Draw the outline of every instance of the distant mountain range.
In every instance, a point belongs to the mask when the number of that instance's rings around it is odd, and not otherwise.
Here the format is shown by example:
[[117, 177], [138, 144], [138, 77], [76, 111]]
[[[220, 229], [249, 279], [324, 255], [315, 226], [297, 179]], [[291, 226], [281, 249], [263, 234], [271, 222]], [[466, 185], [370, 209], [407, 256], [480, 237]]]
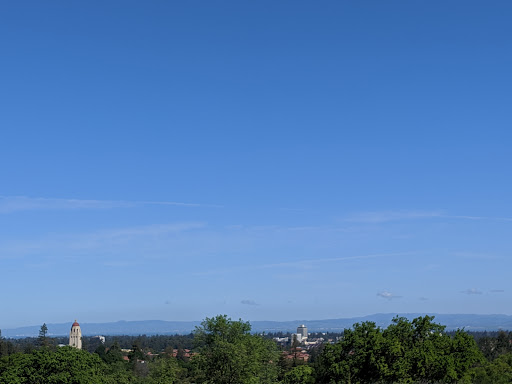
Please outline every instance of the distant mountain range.
[[[106, 323], [81, 323], [82, 334], [86, 336], [103, 335], [123, 335], [186, 334], [192, 332], [196, 326], [200, 325], [200, 321], [172, 321], [149, 320], [145, 321], [122, 321]], [[251, 322], [253, 332], [287, 332], [296, 331], [297, 326], [304, 323], [308, 328], [308, 332], [338, 332], [350, 327], [355, 323], [367, 321], [372, 321], [381, 327], [387, 327], [396, 314], [375, 314], [362, 317], [318, 320], [270, 321], [255, 321]], [[483, 331], [512, 330], [512, 316], [506, 315], [445, 314], [428, 314], [435, 316], [435, 322], [446, 326], [447, 331], [465, 327], [466, 331]], [[2, 329], [2, 336], [9, 338], [34, 337], [38, 336], [41, 325], [8, 329]], [[68, 335], [72, 322], [59, 324], [47, 324], [49, 336], [63, 336]], [[425, 315], [417, 313], [397, 314], [410, 319]]]

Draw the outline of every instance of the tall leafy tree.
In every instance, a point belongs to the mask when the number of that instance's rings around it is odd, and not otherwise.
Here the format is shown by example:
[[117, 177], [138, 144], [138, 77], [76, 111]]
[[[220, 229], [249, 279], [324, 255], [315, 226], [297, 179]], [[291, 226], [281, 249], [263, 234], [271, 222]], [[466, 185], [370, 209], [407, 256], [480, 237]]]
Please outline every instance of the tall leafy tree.
[[123, 362], [123, 355], [120, 347], [118, 343], [114, 342], [112, 346], [106, 351], [104, 355], [100, 355], [104, 361], [108, 364], [113, 364], [117, 362]]
[[43, 347], [47, 347], [48, 345], [48, 341], [47, 336], [48, 328], [46, 324], [44, 322], [40, 329], [38, 338], [38, 342], [39, 346]]
[[464, 384], [468, 383], [475, 384], [507, 384], [512, 383], [512, 353], [501, 355], [493, 361], [471, 369], [465, 374], [463, 382]]
[[153, 361], [149, 365], [149, 377], [145, 380], [149, 383], [162, 383], [171, 384], [177, 382], [179, 377], [183, 370], [179, 367], [178, 362], [174, 357], [170, 356], [160, 357]]
[[0, 329], [0, 357], [7, 355], [7, 348], [6, 342], [5, 344], [2, 336], [1, 331]]
[[315, 379], [313, 373], [313, 367], [305, 365], [300, 365], [302, 366], [297, 366], [292, 368], [292, 369], [285, 373], [283, 381], [282, 380], [283, 384], [315, 384]]
[[213, 318], [206, 318], [195, 331], [195, 342], [199, 353], [193, 359], [197, 367], [198, 381], [204, 383], [227, 384], [264, 383], [274, 383], [277, 379], [277, 363], [279, 355], [276, 344], [272, 341], [250, 333], [251, 327], [248, 322], [234, 321], [223, 314]]
[[388, 370], [384, 352], [385, 346], [385, 340], [383, 336], [382, 331], [374, 322], [364, 322], [362, 323], [356, 323], [352, 329], [346, 329], [342, 341], [332, 345], [327, 345], [319, 358], [318, 369], [319, 381], [323, 383], [371, 383], [380, 381], [386, 374]]
[[319, 358], [317, 370], [319, 381], [323, 383], [364, 383], [387, 382], [400, 383], [423, 382], [435, 382], [454, 383], [460, 381], [471, 367], [482, 361], [482, 356], [473, 338], [459, 329], [452, 338], [444, 332], [444, 326], [434, 323], [432, 316], [417, 317], [411, 322], [405, 318], [397, 317], [387, 329], [382, 330], [371, 321], [354, 325], [353, 329], [346, 330], [343, 339], [334, 345], [327, 345]]
[[2, 359], [5, 365], [0, 364], [0, 384], [15, 384], [19, 383], [44, 384], [50, 383], [69, 384], [91, 384], [112, 382], [106, 374], [106, 366], [97, 355], [73, 348], [69, 347], [63, 347], [54, 351], [44, 348], [29, 354], [17, 353]]

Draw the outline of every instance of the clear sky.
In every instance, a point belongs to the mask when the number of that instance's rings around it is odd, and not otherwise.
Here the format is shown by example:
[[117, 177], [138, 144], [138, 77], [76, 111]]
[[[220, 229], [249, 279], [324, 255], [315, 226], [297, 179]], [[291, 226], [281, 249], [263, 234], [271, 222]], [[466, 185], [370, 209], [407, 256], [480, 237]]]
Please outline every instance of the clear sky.
[[248, 320], [285, 320], [348, 317], [384, 312], [493, 313], [512, 314], [511, 260], [512, 242], [512, 131], [512, 3], [508, 1], [239, 1], [3, 1], [0, 6], [0, 328], [70, 321], [93, 322], [148, 319], [195, 320], [222, 313]]

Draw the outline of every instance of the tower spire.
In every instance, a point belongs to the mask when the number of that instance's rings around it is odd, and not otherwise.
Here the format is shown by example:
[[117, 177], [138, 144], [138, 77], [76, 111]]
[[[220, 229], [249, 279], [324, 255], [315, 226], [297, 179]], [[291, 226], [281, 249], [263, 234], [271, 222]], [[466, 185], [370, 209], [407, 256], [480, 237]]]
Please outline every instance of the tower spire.
[[82, 349], [82, 335], [80, 326], [76, 319], [75, 318], [75, 322], [72, 325], [70, 332], [69, 343], [69, 345], [78, 349]]

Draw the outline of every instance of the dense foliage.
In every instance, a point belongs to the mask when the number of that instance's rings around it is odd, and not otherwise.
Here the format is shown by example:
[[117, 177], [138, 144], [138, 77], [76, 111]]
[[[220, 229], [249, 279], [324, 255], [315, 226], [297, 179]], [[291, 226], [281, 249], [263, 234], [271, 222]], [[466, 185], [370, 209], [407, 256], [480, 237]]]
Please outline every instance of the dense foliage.
[[86, 352], [69, 347], [62, 347], [53, 352], [45, 348], [29, 353], [16, 353], [0, 360], [0, 383], [10, 384], [27, 383], [33, 384], [46, 383], [64, 384], [77, 383], [84, 384], [91, 383], [104, 383], [113, 382], [108, 380], [107, 367], [97, 355]]
[[276, 344], [271, 340], [250, 333], [251, 327], [249, 322], [233, 321], [225, 316], [218, 316], [214, 318], [207, 318], [195, 332], [195, 338], [199, 352], [194, 359], [197, 364], [199, 382], [207, 383], [230, 384], [255, 383], [275, 383], [277, 379], [277, 367], [276, 362], [279, 357]]
[[340, 342], [325, 347], [317, 366], [319, 380], [323, 383], [396, 383], [431, 382], [456, 383], [463, 379], [471, 367], [483, 362], [483, 357], [473, 338], [460, 330], [452, 338], [444, 333], [444, 327], [432, 322], [433, 318], [426, 316], [415, 319], [411, 322], [404, 318], [395, 318], [390, 326], [383, 330], [371, 322], [355, 324], [353, 329], [346, 330], [343, 338]]
[[0, 338], [0, 384], [62, 384], [113, 383], [153, 384], [162, 383], [245, 384], [273, 383], [294, 384], [421, 383], [502, 384], [512, 382], [512, 333], [479, 333], [476, 338], [461, 330], [446, 333], [443, 326], [433, 322], [433, 317], [425, 316], [410, 321], [404, 318], [395, 318], [390, 326], [383, 329], [370, 322], [356, 324], [350, 329], [346, 329], [339, 341], [333, 344], [326, 343], [311, 350], [309, 363], [293, 357], [294, 351], [302, 349], [294, 345], [289, 347], [287, 358], [270, 337], [252, 334], [249, 322], [231, 320], [224, 315], [205, 319], [192, 335], [180, 336], [124, 336], [107, 339], [105, 346], [92, 338], [84, 341], [85, 350], [56, 346], [61, 340], [48, 337], [44, 325], [37, 339], [7, 340]]

